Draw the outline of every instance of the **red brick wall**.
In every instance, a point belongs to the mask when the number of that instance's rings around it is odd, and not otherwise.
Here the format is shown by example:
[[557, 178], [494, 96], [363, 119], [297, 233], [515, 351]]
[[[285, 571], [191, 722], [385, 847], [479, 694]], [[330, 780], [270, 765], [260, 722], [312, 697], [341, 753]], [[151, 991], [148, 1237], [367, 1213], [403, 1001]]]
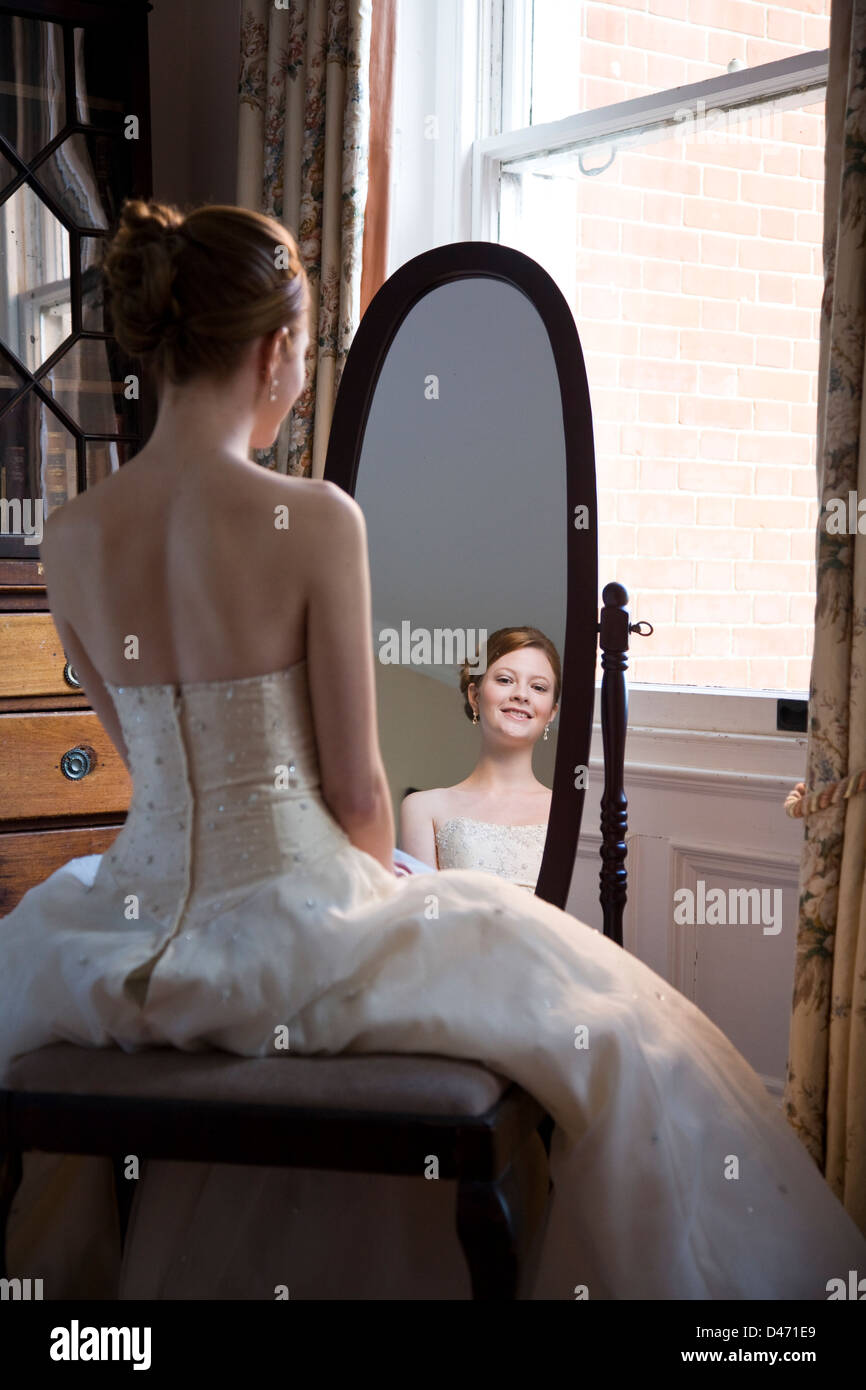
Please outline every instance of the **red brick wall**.
[[[595, 423], [601, 523], [601, 582], [620, 579], [632, 593], [632, 615], [654, 622], [656, 636], [634, 643], [633, 680], [794, 690], [808, 687], [814, 593], [816, 383], [821, 272], [824, 97], [817, 102], [735, 127], [689, 134], [620, 152], [604, 174], [574, 179], [577, 232], [576, 318], [586, 356]], [[754, 65], [829, 45], [829, 0], [794, 0], [788, 5], [739, 0], [612, 0], [584, 5], [580, 56], [580, 107], [584, 109], [723, 74], [732, 58]], [[610, 151], [601, 147], [588, 164], [603, 164]]]

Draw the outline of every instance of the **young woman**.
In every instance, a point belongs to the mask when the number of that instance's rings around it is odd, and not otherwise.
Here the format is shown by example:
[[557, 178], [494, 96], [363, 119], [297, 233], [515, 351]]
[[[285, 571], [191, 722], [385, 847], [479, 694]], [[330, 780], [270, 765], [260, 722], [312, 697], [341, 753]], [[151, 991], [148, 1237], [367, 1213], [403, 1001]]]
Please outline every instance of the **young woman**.
[[[235, 208], [203, 208], [188, 215], [139, 202], [127, 206], [107, 263], [117, 339], [155, 371], [160, 393], [158, 425], [137, 459], [50, 518], [43, 551], [53, 613], [68, 655], [134, 779], [128, 819], [107, 855], [74, 860], [30, 891], [0, 926], [0, 1061], [60, 1039], [84, 1046], [218, 1048], [248, 1057], [272, 1055], [287, 1026], [292, 1053], [417, 1052], [480, 1059], [534, 1093], [556, 1120], [551, 1156], [555, 1193], [536, 1289], [536, 1297], [647, 1298], [826, 1298], [827, 1280], [866, 1267], [866, 1243], [743, 1058], [705, 1015], [635, 958], [575, 919], [488, 873], [460, 870], [397, 880], [392, 870], [393, 824], [376, 734], [369, 580], [363, 518], [355, 502], [324, 482], [272, 475], [248, 462], [248, 446], [268, 444], [301, 388], [308, 311], [304, 279], [293, 240], [276, 222]], [[273, 1298], [276, 1283], [296, 1297], [437, 1296], [466, 1277], [438, 1182], [215, 1170], [150, 1163], [137, 1189], [121, 1284], [123, 1296]], [[10, 1233], [10, 1275], [44, 1274], [45, 1298], [82, 1295], [81, 1253], [115, 1232], [109, 1187], [58, 1216], [59, 1170], [32, 1154]], [[433, 1249], [450, 1228], [451, 1273]]]
[[532, 765], [533, 749], [540, 738], [547, 737], [558, 708], [561, 685], [561, 666], [554, 643], [535, 627], [500, 628], [491, 634], [486, 644], [486, 669], [476, 682], [466, 662], [459, 677], [466, 715], [480, 732], [479, 759], [469, 776], [455, 786], [412, 793], [401, 804], [400, 843], [407, 853], [438, 868], [478, 869], [494, 873], [534, 893], [542, 860], [552, 792], [535, 777]]

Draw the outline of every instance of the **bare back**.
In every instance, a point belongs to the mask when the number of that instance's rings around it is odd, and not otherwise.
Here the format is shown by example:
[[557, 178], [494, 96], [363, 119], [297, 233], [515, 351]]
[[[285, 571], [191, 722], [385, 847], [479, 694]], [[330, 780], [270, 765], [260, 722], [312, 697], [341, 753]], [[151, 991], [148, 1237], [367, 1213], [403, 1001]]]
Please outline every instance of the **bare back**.
[[175, 684], [242, 678], [280, 670], [306, 659], [324, 796], [344, 825], [381, 800], [382, 770], [376, 726], [369, 573], [363, 515], [355, 502], [330, 482], [279, 476], [227, 453], [183, 464], [148, 448], [116, 474], [48, 519], [43, 550], [51, 609], [64, 647], [94, 708], [124, 759], [127, 753], [106, 682], [114, 685]]
[[293, 664], [306, 655], [306, 613], [309, 596], [328, 561], [327, 538], [335, 501], [331, 485], [306, 479], [287, 478], [230, 457], [173, 470], [168, 461], [143, 454], [107, 481], [51, 518], [46, 558], [52, 609], [69, 624], [101, 677], [115, 684], [192, 682], [257, 674]]

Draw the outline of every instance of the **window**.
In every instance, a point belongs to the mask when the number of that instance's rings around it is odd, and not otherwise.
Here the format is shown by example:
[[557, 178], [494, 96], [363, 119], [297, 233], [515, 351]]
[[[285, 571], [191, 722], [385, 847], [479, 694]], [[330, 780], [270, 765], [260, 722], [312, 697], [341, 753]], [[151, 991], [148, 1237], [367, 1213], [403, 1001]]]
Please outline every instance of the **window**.
[[26, 16], [0, 15], [0, 503], [0, 561], [12, 561], [22, 582], [40, 584], [32, 535], [34, 511], [40, 504], [46, 514], [118, 467], [141, 437], [147, 421], [149, 400], [139, 401], [137, 368], [111, 337], [99, 269], [106, 240], [124, 194], [148, 188], [148, 140], [125, 137], [135, 73], [139, 19], [131, 12], [119, 28], [102, 23], [62, 24]]
[[549, 269], [572, 307], [586, 357], [595, 425], [600, 514], [600, 577], [627, 585], [633, 614], [655, 623], [653, 639], [632, 645], [632, 681], [749, 692], [807, 690], [814, 605], [816, 383], [822, 278], [823, 116], [830, 0], [665, 0], [652, 6], [548, 0], [487, 0], [486, 22], [502, 64], [492, 63], [487, 136], [474, 143], [472, 234], [522, 249]]

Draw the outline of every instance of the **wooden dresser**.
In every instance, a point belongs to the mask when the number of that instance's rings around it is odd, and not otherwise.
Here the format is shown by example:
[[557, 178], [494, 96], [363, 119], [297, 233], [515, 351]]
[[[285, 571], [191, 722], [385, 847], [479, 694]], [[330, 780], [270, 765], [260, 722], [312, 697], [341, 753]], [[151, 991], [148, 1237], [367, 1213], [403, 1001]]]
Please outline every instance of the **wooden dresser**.
[[11, 910], [27, 890], [71, 857], [105, 851], [122, 823], [131, 792], [130, 778], [71, 670], [48, 610], [38, 546], [38, 520], [124, 463], [150, 431], [154, 407], [137, 372], [111, 335], [110, 310], [104, 299], [100, 262], [123, 198], [150, 194], [150, 125], [147, 52], [147, 3], [128, 0], [121, 4], [87, 0], [21, 0], [13, 6], [0, 5], [0, 916]]
[[24, 611], [0, 613], [0, 886], [0, 916], [10, 911], [27, 889], [72, 857], [103, 852], [115, 837], [132, 791], [125, 767], [83, 695], [74, 693], [75, 674], [68, 664], [49, 613]]

